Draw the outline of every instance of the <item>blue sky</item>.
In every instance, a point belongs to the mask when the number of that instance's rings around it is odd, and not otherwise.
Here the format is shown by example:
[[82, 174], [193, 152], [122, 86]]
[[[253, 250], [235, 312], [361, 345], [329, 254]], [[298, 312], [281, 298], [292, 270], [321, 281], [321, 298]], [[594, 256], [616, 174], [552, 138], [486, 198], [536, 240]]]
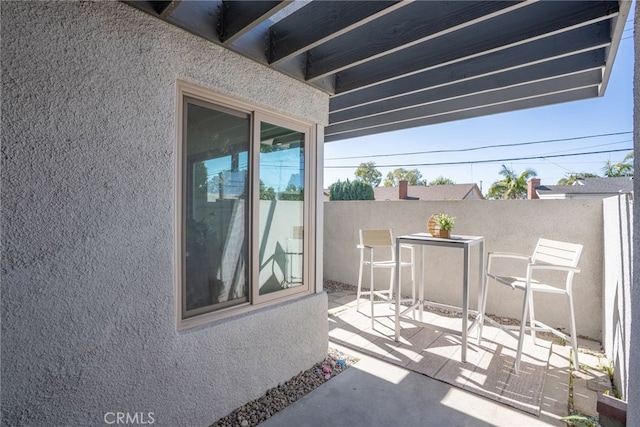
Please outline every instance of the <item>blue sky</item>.
[[[384, 176], [396, 167], [380, 167], [386, 164], [412, 164], [512, 158], [624, 149], [633, 147], [632, 134], [564, 141], [518, 147], [488, 149], [471, 152], [388, 156], [394, 154], [434, 150], [443, 150], [578, 137], [632, 131], [633, 99], [633, 10], [632, 6], [604, 97], [470, 119], [334, 142], [325, 144], [324, 188], [337, 180], [354, 179], [355, 168], [329, 168], [340, 165], [357, 165], [362, 162], [374, 161]], [[544, 185], [555, 185], [559, 179], [573, 172], [589, 172], [602, 175], [602, 168], [607, 159], [619, 163], [628, 151], [605, 154], [576, 156], [476, 164], [406, 167], [420, 170], [423, 178], [429, 181], [439, 176], [447, 177], [458, 183], [477, 183], [485, 194], [493, 182], [501, 178], [498, 173], [503, 163], [519, 174], [527, 168], [533, 168]], [[366, 157], [332, 161], [335, 157], [385, 155], [380, 157]]]

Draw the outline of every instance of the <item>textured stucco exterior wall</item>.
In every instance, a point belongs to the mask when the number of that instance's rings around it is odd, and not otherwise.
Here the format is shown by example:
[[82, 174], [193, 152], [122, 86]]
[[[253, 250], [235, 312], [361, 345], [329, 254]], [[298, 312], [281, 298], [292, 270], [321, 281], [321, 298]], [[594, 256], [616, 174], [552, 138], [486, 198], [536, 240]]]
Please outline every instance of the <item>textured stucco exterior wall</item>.
[[184, 332], [176, 332], [174, 241], [176, 130], [176, 79], [189, 81], [238, 99], [321, 124], [327, 122], [328, 96], [307, 86], [160, 21], [119, 2], [1, 2], [2, 42], [2, 425], [101, 425], [106, 411], [154, 413], [155, 425], [206, 425], [322, 359], [327, 349], [326, 294], [320, 293]]
[[[640, 232], [635, 232], [633, 238], [633, 264], [634, 272], [632, 280], [631, 297], [631, 336], [628, 387], [628, 400], [627, 426], [633, 426], [640, 425], [640, 364], [638, 360], [640, 352], [640, 274], [636, 273], [640, 270]], [[634, 42], [636, 47], [634, 69], [634, 114], [633, 118], [634, 126], [634, 171], [636, 177], [640, 176], [640, 159], [637, 153], [640, 153], [640, 60], [637, 49], [640, 44], [640, 6], [636, 1], [634, 27]], [[640, 187], [639, 179], [634, 179], [634, 209], [633, 224], [635, 230], [640, 230]]]
[[[602, 200], [478, 200], [474, 201], [450, 201], [428, 202], [417, 201], [341, 202], [325, 202], [324, 278], [357, 285], [359, 257], [356, 247], [359, 228], [392, 228], [395, 235], [426, 231], [426, 222], [432, 213], [443, 212], [457, 218], [453, 234], [485, 236], [485, 250], [531, 254], [539, 237], [585, 244], [579, 266], [582, 272], [574, 277], [574, 301], [576, 305], [576, 321], [579, 334], [600, 340], [602, 335], [603, 227]], [[425, 294], [427, 298], [442, 303], [460, 306], [462, 297], [462, 250], [430, 247], [425, 249], [425, 279], [427, 283]], [[521, 312], [522, 292], [515, 292], [505, 286], [490, 287], [487, 312], [518, 318]], [[536, 316], [549, 325], [569, 329], [568, 305], [564, 305], [553, 295], [536, 295]], [[475, 248], [471, 253], [471, 281], [476, 284], [478, 279], [477, 253]], [[476, 288], [472, 287], [470, 297], [471, 306], [476, 307], [477, 295]], [[381, 285], [388, 282], [388, 278], [375, 282]], [[403, 293], [410, 294], [410, 288], [404, 286]]]
[[609, 198], [603, 200], [604, 230], [604, 271], [605, 275], [603, 293], [603, 345], [608, 359], [614, 362], [614, 380], [617, 388], [623, 396], [627, 396], [629, 359], [630, 334], [631, 328], [631, 291], [632, 269], [631, 265], [632, 253], [632, 218], [633, 212], [631, 195], [628, 194]]

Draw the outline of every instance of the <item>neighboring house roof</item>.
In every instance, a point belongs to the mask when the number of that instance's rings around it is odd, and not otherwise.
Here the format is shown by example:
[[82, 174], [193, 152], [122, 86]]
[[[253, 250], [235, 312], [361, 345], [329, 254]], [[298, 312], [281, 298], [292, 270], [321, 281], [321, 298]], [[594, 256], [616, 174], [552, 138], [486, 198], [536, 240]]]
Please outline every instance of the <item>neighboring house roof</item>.
[[[416, 186], [407, 186], [407, 198], [402, 200], [472, 200], [485, 199], [476, 184], [456, 184], [452, 185]], [[374, 187], [374, 195], [376, 201], [389, 200], [400, 200], [399, 195], [399, 187]]]
[[616, 178], [586, 178], [578, 180], [572, 185], [543, 185], [536, 188], [536, 192], [541, 199], [552, 198], [569, 198], [592, 197], [605, 197], [633, 191], [633, 178], [629, 177], [618, 177]]
[[[528, 2], [478, 1], [290, 1], [280, 1], [125, 1], [129, 5], [314, 87], [330, 96], [328, 125], [324, 132], [326, 142], [516, 110], [603, 96], [631, 5], [630, 1], [550, 1]], [[214, 50], [203, 53], [203, 60], [213, 61], [217, 58]], [[150, 32], [148, 43], [158, 43]]]

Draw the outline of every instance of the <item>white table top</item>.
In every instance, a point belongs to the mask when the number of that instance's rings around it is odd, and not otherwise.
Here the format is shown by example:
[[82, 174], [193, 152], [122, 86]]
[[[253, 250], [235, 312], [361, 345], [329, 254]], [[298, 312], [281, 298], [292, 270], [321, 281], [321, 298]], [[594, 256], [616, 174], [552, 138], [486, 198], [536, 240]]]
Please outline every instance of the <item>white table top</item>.
[[475, 243], [484, 240], [484, 236], [453, 235], [451, 235], [449, 239], [436, 237], [426, 232], [416, 233], [407, 235], [397, 236], [397, 239], [417, 241], [450, 243], [455, 244], [457, 243], [462, 244], [466, 244]]

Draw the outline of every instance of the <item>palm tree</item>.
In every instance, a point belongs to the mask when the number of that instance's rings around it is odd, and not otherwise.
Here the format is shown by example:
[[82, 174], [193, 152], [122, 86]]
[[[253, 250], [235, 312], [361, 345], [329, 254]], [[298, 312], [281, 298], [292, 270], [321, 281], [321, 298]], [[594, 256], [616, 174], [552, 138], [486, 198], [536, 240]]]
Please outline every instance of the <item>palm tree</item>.
[[595, 178], [600, 177], [596, 174], [584, 172], [583, 172], [581, 173], [572, 173], [563, 178], [562, 177], [559, 181], [558, 179], [557, 185], [573, 185], [576, 181], [587, 178]]
[[610, 159], [608, 159], [602, 169], [603, 175], [606, 177], [613, 177], [617, 176], [617, 174], [615, 166]]
[[613, 164], [610, 159], [608, 159], [602, 169], [603, 173], [605, 177], [622, 177], [633, 176], [633, 163], [629, 161], [634, 159], [634, 152], [632, 151], [625, 156], [622, 162]]
[[493, 183], [488, 192], [487, 197], [491, 199], [526, 199], [527, 195], [527, 183], [530, 177], [537, 176], [535, 170], [528, 168], [518, 176], [516, 174], [513, 169], [508, 168], [503, 164], [499, 174], [505, 177], [502, 179]]

